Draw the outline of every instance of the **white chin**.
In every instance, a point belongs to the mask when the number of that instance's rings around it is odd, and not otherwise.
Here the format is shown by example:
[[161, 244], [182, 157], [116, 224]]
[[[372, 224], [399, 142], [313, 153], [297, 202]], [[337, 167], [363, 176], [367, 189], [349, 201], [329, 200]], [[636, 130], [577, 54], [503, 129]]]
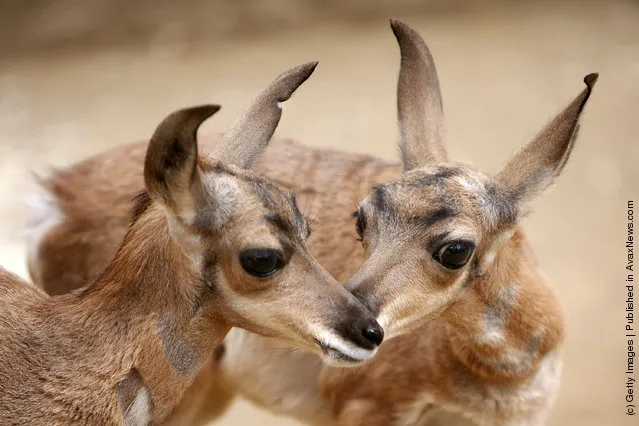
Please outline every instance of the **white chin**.
[[328, 365], [339, 366], [355, 366], [372, 358], [377, 353], [378, 347], [371, 349], [363, 348], [351, 341], [343, 338], [343, 337], [331, 331], [319, 332], [315, 340], [319, 349], [322, 360]]
[[354, 367], [372, 358], [377, 353], [377, 348], [371, 350], [357, 349], [353, 351], [343, 351], [332, 348], [324, 348], [322, 352], [322, 359], [326, 365], [340, 367]]

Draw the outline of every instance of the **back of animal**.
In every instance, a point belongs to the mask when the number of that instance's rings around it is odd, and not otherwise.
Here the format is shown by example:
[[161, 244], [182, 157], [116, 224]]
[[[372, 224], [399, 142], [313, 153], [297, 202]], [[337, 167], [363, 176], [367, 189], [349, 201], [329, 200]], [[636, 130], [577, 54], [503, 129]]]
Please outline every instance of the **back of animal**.
[[[39, 242], [39, 253], [29, 253], [30, 272], [35, 282], [50, 294], [63, 294], [72, 289], [81, 287], [99, 274], [108, 263], [124, 236], [133, 206], [133, 199], [143, 185], [142, 170], [146, 141], [122, 146], [98, 155], [67, 169], [58, 170], [43, 184], [48, 193], [43, 193], [37, 205], [49, 210], [32, 216], [28, 228], [32, 230], [37, 228], [42, 217], [58, 217], [46, 233], [30, 234], [34, 238], [44, 237]], [[375, 157], [307, 147], [292, 140], [278, 139], [273, 141], [256, 163], [255, 170], [295, 193], [302, 212], [310, 218], [312, 232], [309, 243], [312, 253], [327, 270], [341, 282], [349, 277], [361, 263], [364, 254], [355, 232], [355, 221], [351, 214], [355, 210], [360, 199], [377, 183], [389, 182], [401, 174], [400, 164], [386, 162]], [[201, 148], [204, 154], [211, 152], [220, 136], [201, 137]], [[29, 247], [37, 247], [38, 243], [31, 241]]]

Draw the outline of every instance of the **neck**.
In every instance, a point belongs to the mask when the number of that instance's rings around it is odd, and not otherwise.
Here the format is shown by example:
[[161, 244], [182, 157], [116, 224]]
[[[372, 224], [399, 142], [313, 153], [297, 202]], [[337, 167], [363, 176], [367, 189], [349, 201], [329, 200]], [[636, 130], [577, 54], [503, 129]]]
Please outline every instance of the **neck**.
[[169, 232], [165, 215], [152, 205], [132, 223], [121, 247], [110, 265], [93, 284], [78, 292], [58, 298], [66, 319], [81, 325], [90, 342], [97, 340], [105, 343], [106, 347], [74, 348], [74, 358], [83, 357], [89, 366], [89, 370], [102, 378], [109, 377], [104, 390], [116, 398], [121, 412], [134, 411], [133, 406], [141, 396], [146, 400], [150, 420], [160, 420], [178, 403], [200, 367], [221, 341], [230, 328], [223, 320], [212, 292], [190, 260], [186, 257]]
[[553, 289], [541, 274], [522, 234], [519, 230], [502, 248], [487, 273], [471, 282], [464, 298], [449, 308], [443, 317], [452, 331], [451, 348], [456, 358], [470, 371], [486, 380], [505, 381], [525, 379], [534, 375], [544, 357], [558, 348], [562, 340], [564, 320], [561, 306]]

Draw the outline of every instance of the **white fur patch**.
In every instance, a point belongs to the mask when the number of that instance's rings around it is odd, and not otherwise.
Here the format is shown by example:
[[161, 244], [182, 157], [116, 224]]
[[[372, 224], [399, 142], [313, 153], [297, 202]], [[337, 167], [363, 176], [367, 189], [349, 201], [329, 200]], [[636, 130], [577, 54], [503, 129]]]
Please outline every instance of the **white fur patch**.
[[459, 185], [468, 191], [476, 195], [486, 218], [490, 224], [496, 223], [499, 215], [497, 209], [488, 195], [485, 185], [481, 181], [472, 179], [467, 176], [462, 176], [460, 175], [453, 178]]
[[64, 215], [58, 206], [55, 197], [45, 189], [40, 187], [39, 191], [28, 196], [25, 201], [27, 208], [26, 228], [24, 232], [27, 242], [28, 256], [32, 263], [36, 263], [41, 242], [51, 229], [64, 221]]
[[524, 374], [529, 371], [537, 357], [538, 356], [539, 348], [546, 330], [540, 326], [531, 336], [525, 348], [523, 349], [508, 349], [502, 356], [499, 361], [500, 366], [517, 372], [520, 374]]
[[303, 424], [324, 426], [334, 424], [334, 415], [326, 400], [320, 392], [317, 379], [324, 365], [316, 355], [306, 351], [301, 351], [280, 341], [259, 336], [242, 329], [233, 328], [224, 340], [225, 353], [221, 361], [221, 367], [225, 381], [233, 386], [242, 396], [272, 412], [294, 417]]
[[483, 333], [480, 338], [481, 341], [490, 344], [494, 345], [498, 345], [504, 343], [505, 337], [502, 328], [496, 326], [492, 324], [488, 325], [485, 325]]
[[456, 182], [469, 191], [474, 193], [481, 197], [481, 196], [485, 191], [485, 186], [480, 183], [476, 181], [469, 179], [465, 176], [458, 175], [453, 177]]
[[[212, 222], [209, 224], [215, 229], [222, 229], [233, 215], [238, 205], [238, 194], [240, 190], [238, 186], [237, 179], [229, 175], [217, 173], [204, 174], [204, 182], [210, 192], [211, 204], [205, 208], [210, 209], [208, 216]], [[207, 212], [199, 212], [202, 214]]]
[[482, 259], [478, 267], [479, 275], [481, 276], [493, 262], [496, 256], [497, 251], [514, 235], [515, 229], [513, 228], [506, 231], [495, 237], [493, 242]]
[[147, 426], [150, 421], [150, 397], [148, 389], [146, 387], [142, 387], [133, 402], [126, 411], [124, 417], [124, 422], [125, 426]]
[[517, 284], [513, 283], [502, 289], [493, 304], [487, 308], [483, 314], [482, 323], [482, 333], [477, 336], [478, 341], [485, 344], [500, 345], [505, 342], [504, 329], [513, 306], [516, 302], [517, 298]]

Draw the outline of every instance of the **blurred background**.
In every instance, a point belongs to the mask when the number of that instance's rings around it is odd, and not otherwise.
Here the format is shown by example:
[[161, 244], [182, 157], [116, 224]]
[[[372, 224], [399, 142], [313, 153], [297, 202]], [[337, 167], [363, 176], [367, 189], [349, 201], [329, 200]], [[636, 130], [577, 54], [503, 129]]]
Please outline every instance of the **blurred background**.
[[[148, 137], [158, 122], [170, 111], [191, 104], [214, 101], [225, 108], [205, 125], [205, 131], [223, 131], [257, 92], [285, 68], [315, 59], [321, 63], [312, 78], [288, 101], [278, 133], [311, 144], [398, 158], [394, 92], [400, 57], [387, 18], [401, 18], [419, 31], [429, 44], [437, 62], [445, 105], [449, 150], [456, 159], [471, 160], [492, 172], [583, 88], [582, 77], [592, 71], [600, 72], [601, 77], [586, 111], [577, 147], [556, 189], [539, 203], [538, 210], [525, 224], [540, 261], [560, 293], [568, 314], [563, 385], [549, 425], [636, 425], [624, 414], [625, 396], [624, 281], [625, 201], [639, 195], [639, 113], [639, 3], [633, 1], [367, 0], [232, 1], [198, 0], [0, 0], [0, 263], [27, 278], [23, 236], [24, 198], [30, 188], [31, 171], [46, 172], [51, 165], [64, 166], [116, 145]], [[274, 417], [238, 400], [221, 425], [294, 425], [291, 421]]]

